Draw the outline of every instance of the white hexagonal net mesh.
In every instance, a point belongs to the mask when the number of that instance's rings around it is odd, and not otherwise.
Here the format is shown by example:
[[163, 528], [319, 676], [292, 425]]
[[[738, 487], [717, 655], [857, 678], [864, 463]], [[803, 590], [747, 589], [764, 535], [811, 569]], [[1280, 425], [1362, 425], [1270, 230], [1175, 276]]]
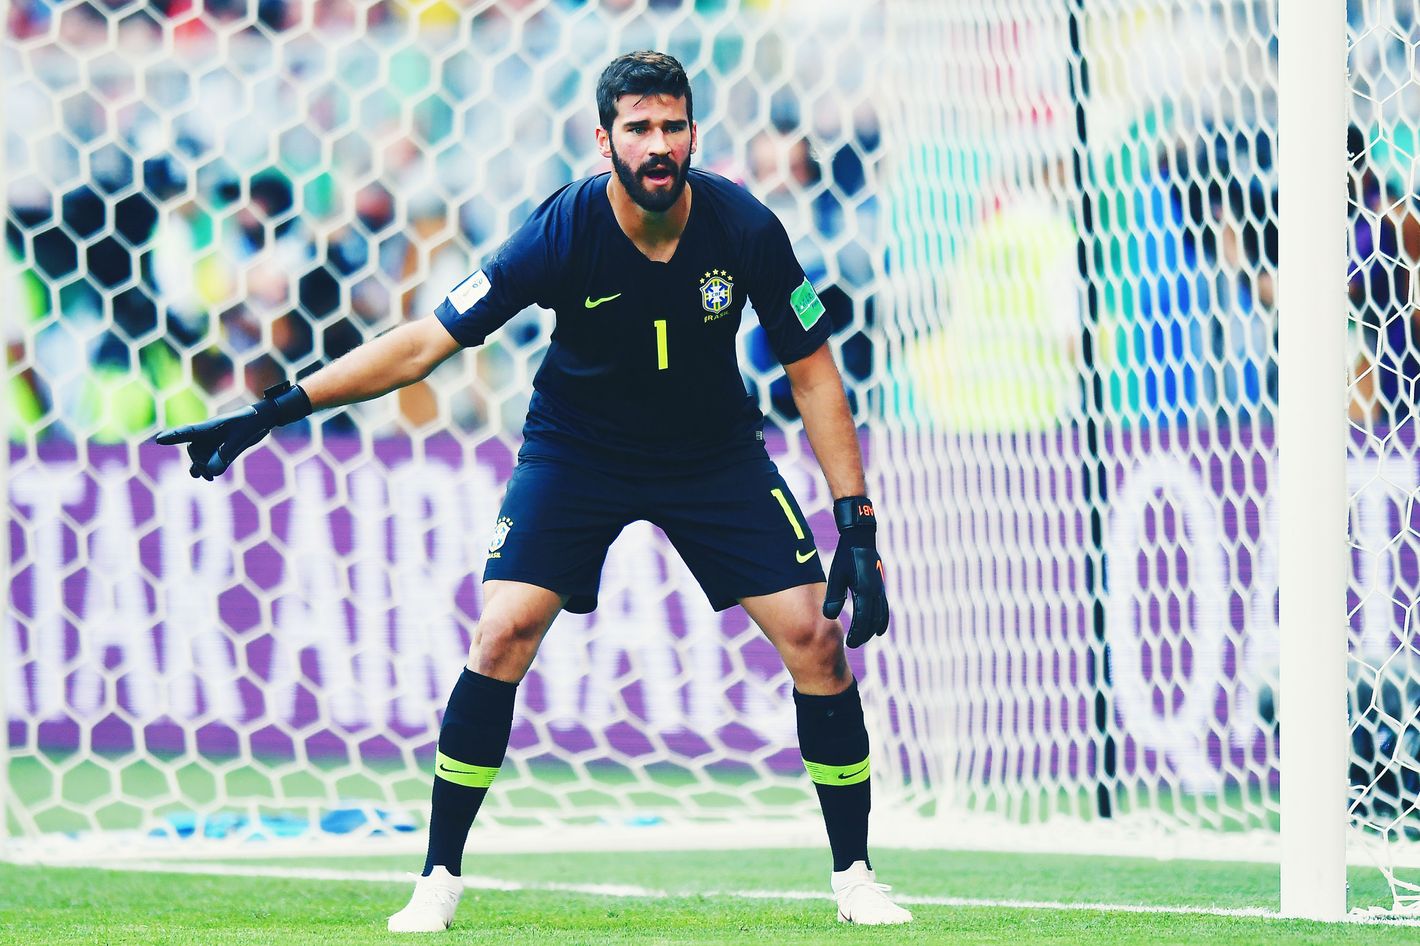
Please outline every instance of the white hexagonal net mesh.
[[[422, 822], [438, 716], [480, 610], [478, 576], [552, 314], [533, 309], [417, 386], [279, 435], [214, 484], [189, 480], [178, 452], [143, 442], [158, 428], [223, 410], [432, 307], [554, 187], [595, 170], [593, 85], [603, 63], [626, 49], [661, 47], [683, 59], [693, 79], [701, 165], [741, 180], [781, 216], [838, 329], [835, 340], [863, 429], [893, 595], [894, 631], [854, 657], [874, 738], [877, 811], [937, 813], [942, 838], [1037, 846], [1054, 837], [1258, 842], [1277, 830], [1275, 418], [1276, 404], [1276, 6], [1272, 3], [1021, 0], [897, 3], [719, 0], [320, 3], [172, 0], [158, 4], [13, 2], [3, 49], [10, 414], [10, 602], [2, 672], [9, 722], [9, 833], [171, 838], [396, 832]], [[788, 675], [744, 615], [715, 615], [663, 538], [643, 523], [613, 546], [596, 614], [560, 617], [523, 688], [508, 762], [480, 821], [555, 825], [728, 818], [742, 826], [813, 811], [795, 747]], [[1377, 852], [1401, 901], [1420, 820], [1420, 682], [1409, 615], [1416, 588], [1414, 390], [1420, 360], [1409, 279], [1420, 253], [1414, 194], [1416, 20], [1408, 4], [1357, 3], [1351, 17], [1353, 108], [1353, 759], [1356, 846]], [[771, 418], [771, 447], [822, 541], [833, 535], [826, 496], [783, 380], [753, 319], [740, 333], [745, 379]]]
[[1415, 501], [1420, 488], [1415, 431], [1420, 350], [1414, 279], [1420, 259], [1420, 208], [1415, 199], [1420, 138], [1420, 79], [1414, 50], [1420, 41], [1420, 11], [1409, 3], [1373, 2], [1348, 5], [1348, 63], [1351, 80], [1348, 191], [1350, 210], [1348, 289], [1350, 314], [1347, 353], [1351, 431], [1348, 477], [1351, 540], [1349, 706], [1351, 728], [1350, 811], [1356, 845], [1387, 875], [1398, 909], [1420, 913], [1420, 871], [1416, 870], [1415, 842], [1420, 841], [1420, 642], [1414, 623], [1420, 568]]
[[[881, 9], [863, 4], [657, 3], [173, 3], [15, 3], [4, 47], [10, 322], [12, 577], [4, 666], [10, 742], [9, 833], [98, 832], [127, 839], [392, 833], [423, 822], [436, 725], [480, 610], [479, 576], [553, 314], [530, 309], [483, 346], [454, 357], [420, 385], [277, 435], [215, 484], [189, 480], [179, 451], [146, 442], [155, 430], [228, 409], [404, 320], [425, 315], [557, 185], [596, 170], [594, 84], [604, 63], [627, 49], [664, 47], [692, 72], [704, 165], [746, 183], [781, 215], [836, 324], [856, 407], [866, 417], [873, 282], [881, 271], [874, 178], [881, 153], [874, 63], [860, 54], [882, 31]], [[797, 752], [788, 674], [742, 612], [716, 615], [662, 535], [639, 522], [612, 549], [595, 616], [565, 615], [521, 693], [509, 761], [480, 823], [640, 825], [742, 811], [778, 819], [814, 810]], [[775, 418], [769, 441], [821, 539], [834, 535], [828, 499], [764, 336], [751, 318], [741, 333], [746, 380]]]

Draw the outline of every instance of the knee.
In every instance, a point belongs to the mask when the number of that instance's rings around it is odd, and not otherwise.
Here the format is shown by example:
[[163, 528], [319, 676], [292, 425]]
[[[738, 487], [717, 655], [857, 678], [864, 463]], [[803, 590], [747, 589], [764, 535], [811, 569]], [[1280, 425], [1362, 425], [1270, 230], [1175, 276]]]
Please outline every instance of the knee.
[[485, 617], [476, 625], [472, 638], [467, 666], [474, 671], [493, 678], [515, 683], [520, 682], [526, 672], [540, 640], [541, 628], [504, 618]]
[[813, 613], [790, 629], [784, 639], [793, 657], [791, 662], [805, 672], [815, 676], [830, 676], [834, 678], [846, 678], [848, 674], [842, 629], [838, 622], [824, 618], [817, 613]]

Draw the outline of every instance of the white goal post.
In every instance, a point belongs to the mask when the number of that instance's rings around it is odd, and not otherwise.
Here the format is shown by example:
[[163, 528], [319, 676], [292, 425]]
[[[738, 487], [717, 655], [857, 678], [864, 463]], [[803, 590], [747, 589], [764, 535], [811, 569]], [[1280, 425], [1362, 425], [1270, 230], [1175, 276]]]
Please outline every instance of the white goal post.
[[[1416, 908], [1420, 891], [1420, 671], [1412, 611], [1420, 604], [1420, 455], [1413, 417], [1420, 370], [1411, 276], [1420, 265], [1420, 216], [1412, 205], [1420, 107], [1415, 18], [1390, 0], [1354, 4], [1330, 18], [1275, 0], [610, 0], [182, 1], [130, 4], [10, 2], [0, 56], [6, 381], [8, 605], [0, 641], [5, 856], [76, 856], [420, 845], [438, 718], [482, 607], [478, 580], [552, 314], [534, 308], [405, 392], [280, 432], [214, 484], [190, 480], [180, 451], [149, 443], [156, 429], [232, 407], [433, 306], [555, 187], [602, 167], [593, 147], [595, 76], [614, 54], [652, 46], [682, 59], [694, 85], [700, 165], [743, 183], [781, 217], [826, 307], [866, 452], [894, 611], [892, 632], [851, 655], [874, 747], [874, 843], [1262, 859], [1282, 864], [1282, 911], [1332, 919], [1352, 907]], [[508, 760], [474, 830], [471, 845], [819, 843], [822, 830], [796, 748], [788, 674], [741, 611], [714, 613], [662, 535], [640, 523], [612, 547], [596, 614], [560, 617], [521, 692]], [[740, 330], [745, 382], [768, 416], [767, 442], [822, 543], [833, 537], [829, 500], [783, 379], [752, 316]], [[1346, 901], [1347, 860], [1382, 870], [1388, 902]], [[1347, 395], [1332, 387], [1345, 351]]]
[[1282, 198], [1279, 226], [1279, 308], [1287, 314], [1281, 337], [1278, 455], [1280, 574], [1279, 618], [1285, 636], [1280, 652], [1280, 693], [1289, 695], [1281, 712], [1281, 910], [1284, 915], [1334, 920], [1346, 914], [1347, 721], [1346, 716], [1346, 475], [1347, 435], [1344, 398], [1320, 379], [1342, 377], [1346, 335], [1344, 283], [1346, 216], [1345, 190], [1346, 36], [1342, 4], [1330, 12], [1279, 3], [1279, 188]]

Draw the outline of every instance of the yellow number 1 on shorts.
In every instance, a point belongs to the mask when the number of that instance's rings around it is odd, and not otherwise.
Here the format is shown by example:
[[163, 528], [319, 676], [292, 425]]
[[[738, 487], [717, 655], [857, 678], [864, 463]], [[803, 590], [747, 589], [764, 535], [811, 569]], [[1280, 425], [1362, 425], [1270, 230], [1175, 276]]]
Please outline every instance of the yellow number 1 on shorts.
[[771, 494], [777, 499], [785, 514], [792, 526], [798, 540], [804, 540], [805, 534], [799, 522], [781, 489], [776, 487], [771, 490]]

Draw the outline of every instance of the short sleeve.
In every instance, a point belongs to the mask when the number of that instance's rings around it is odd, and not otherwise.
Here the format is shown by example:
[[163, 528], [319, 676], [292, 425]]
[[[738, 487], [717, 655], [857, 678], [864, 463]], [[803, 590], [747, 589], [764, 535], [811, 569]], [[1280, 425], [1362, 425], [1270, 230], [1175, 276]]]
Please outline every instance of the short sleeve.
[[784, 227], [771, 213], [764, 224], [749, 242], [750, 271], [752, 276], [749, 295], [775, 357], [783, 364], [789, 364], [810, 355], [827, 341], [832, 331], [831, 320], [827, 318], [824, 306], [796, 258]]
[[455, 340], [466, 346], [477, 346], [518, 313], [532, 304], [548, 306], [554, 281], [553, 261], [560, 257], [555, 248], [564, 228], [560, 226], [560, 191], [546, 201], [483, 265], [454, 287], [434, 311]]

